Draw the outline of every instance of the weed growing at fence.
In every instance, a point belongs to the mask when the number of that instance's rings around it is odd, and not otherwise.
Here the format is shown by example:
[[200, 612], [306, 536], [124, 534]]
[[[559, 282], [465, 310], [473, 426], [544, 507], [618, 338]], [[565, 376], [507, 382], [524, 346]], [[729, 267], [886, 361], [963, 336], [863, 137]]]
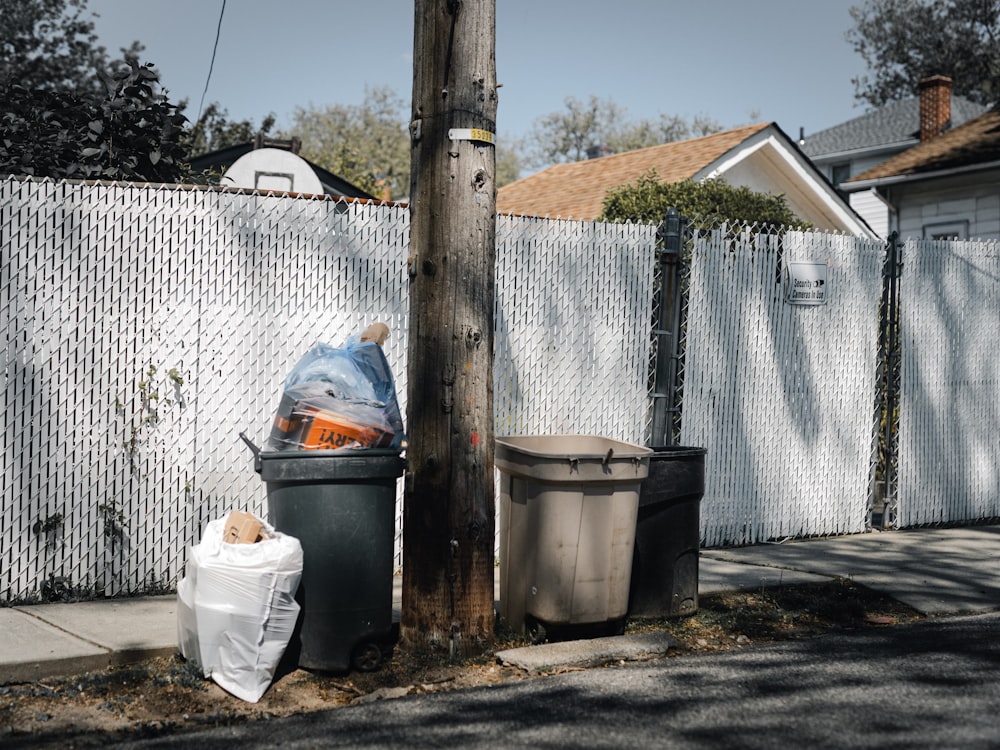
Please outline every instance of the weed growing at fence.
[[138, 399], [137, 407], [133, 413], [127, 414], [130, 405], [137, 401], [134, 396], [126, 402], [117, 396], [115, 402], [115, 410], [119, 415], [123, 415], [128, 426], [123, 446], [133, 472], [138, 472], [138, 460], [140, 449], [148, 438], [148, 431], [159, 424], [163, 416], [163, 410], [178, 403], [183, 405], [183, 399], [180, 389], [185, 380], [177, 368], [171, 368], [167, 373], [165, 381], [157, 382], [156, 377], [158, 369], [152, 362], [147, 368], [142, 379], [136, 384]]

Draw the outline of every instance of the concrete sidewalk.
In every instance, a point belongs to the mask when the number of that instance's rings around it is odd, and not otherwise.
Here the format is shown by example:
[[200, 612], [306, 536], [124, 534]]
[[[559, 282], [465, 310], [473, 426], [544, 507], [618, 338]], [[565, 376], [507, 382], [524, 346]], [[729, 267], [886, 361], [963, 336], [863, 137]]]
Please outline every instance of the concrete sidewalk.
[[[738, 548], [701, 550], [699, 569], [699, 593], [760, 589], [846, 577], [889, 595], [928, 615], [971, 613], [1000, 609], [1000, 525], [961, 528], [879, 532], [826, 539], [795, 541]], [[0, 609], [0, 685], [75, 674], [177, 652], [176, 596], [170, 596], [34, 605]], [[398, 614], [401, 598], [401, 580], [394, 578], [394, 605]], [[623, 648], [628, 646], [628, 635], [620, 640]], [[607, 648], [607, 639], [600, 639], [601, 648]]]

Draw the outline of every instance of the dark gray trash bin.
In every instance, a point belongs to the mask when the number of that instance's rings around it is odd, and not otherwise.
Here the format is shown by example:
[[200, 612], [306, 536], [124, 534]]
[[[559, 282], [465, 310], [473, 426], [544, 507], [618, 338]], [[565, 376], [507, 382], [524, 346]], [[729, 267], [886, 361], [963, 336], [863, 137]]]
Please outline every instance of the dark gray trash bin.
[[301, 606], [300, 620], [288, 648], [300, 667], [341, 673], [353, 668], [365, 671], [375, 669], [393, 646], [398, 635], [392, 623], [392, 586], [394, 551], [396, 480], [404, 473], [405, 461], [396, 450], [367, 449], [350, 451], [322, 451], [256, 452], [256, 468], [267, 485], [269, 520], [276, 530], [298, 538], [303, 548], [303, 574], [296, 598]]
[[672, 617], [692, 614], [698, 609], [698, 559], [700, 539], [700, 505], [705, 485], [705, 457], [707, 449], [699, 447], [669, 446], [654, 448], [649, 460], [649, 471], [640, 492], [629, 602], [629, 615], [640, 617]]

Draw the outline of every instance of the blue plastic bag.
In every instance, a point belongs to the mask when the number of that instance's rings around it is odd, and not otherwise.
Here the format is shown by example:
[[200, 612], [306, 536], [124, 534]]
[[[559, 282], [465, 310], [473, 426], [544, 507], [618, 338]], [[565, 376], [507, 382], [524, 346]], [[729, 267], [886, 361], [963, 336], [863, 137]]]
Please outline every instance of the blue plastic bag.
[[392, 373], [381, 346], [372, 341], [364, 342], [353, 336], [343, 348], [319, 343], [303, 356], [286, 378], [283, 395], [272, 426], [269, 444], [273, 450], [354, 450], [368, 448], [387, 448], [402, 450], [407, 446]]

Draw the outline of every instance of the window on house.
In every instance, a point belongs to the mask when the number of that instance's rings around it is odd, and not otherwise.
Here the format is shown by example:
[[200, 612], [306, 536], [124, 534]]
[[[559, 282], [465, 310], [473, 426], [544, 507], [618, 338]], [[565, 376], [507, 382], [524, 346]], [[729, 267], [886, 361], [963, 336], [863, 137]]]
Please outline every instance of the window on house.
[[851, 167], [850, 163], [834, 164], [831, 170], [831, 181], [835, 187], [839, 189], [840, 184], [850, 178], [851, 174]]
[[968, 235], [968, 222], [954, 222], [923, 225], [923, 235], [924, 239], [937, 240], [955, 240], [966, 239]]

